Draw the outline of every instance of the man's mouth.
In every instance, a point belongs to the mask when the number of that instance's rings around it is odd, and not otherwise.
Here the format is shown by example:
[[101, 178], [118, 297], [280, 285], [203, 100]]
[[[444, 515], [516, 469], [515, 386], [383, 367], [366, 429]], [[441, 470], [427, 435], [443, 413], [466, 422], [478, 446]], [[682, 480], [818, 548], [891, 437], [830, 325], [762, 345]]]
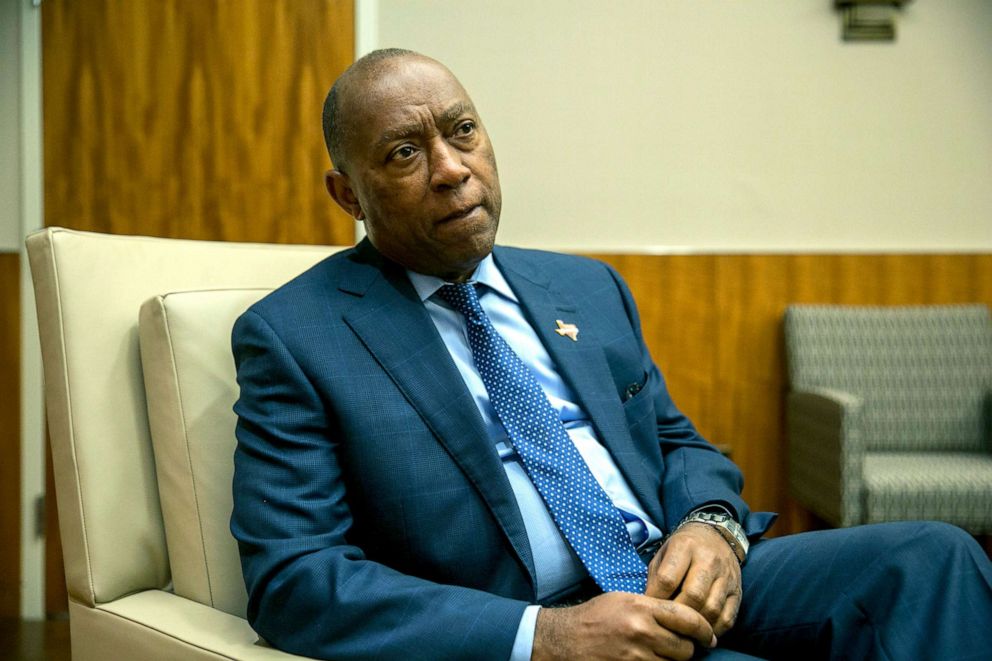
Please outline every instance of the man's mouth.
[[461, 219], [468, 217], [477, 209], [481, 207], [481, 204], [474, 204], [470, 205], [467, 205], [443, 217], [438, 223], [444, 223]]

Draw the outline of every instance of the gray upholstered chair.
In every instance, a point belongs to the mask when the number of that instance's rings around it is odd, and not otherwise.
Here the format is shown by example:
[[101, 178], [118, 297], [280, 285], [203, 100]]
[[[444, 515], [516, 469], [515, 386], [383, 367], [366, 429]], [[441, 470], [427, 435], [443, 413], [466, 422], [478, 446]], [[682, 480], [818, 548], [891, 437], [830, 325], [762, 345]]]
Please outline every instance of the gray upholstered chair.
[[992, 534], [992, 324], [987, 306], [865, 307], [794, 305], [785, 313], [785, 338], [791, 389], [787, 401], [790, 489], [799, 502], [833, 525], [845, 526], [892, 520], [934, 519], [956, 524], [975, 534]]

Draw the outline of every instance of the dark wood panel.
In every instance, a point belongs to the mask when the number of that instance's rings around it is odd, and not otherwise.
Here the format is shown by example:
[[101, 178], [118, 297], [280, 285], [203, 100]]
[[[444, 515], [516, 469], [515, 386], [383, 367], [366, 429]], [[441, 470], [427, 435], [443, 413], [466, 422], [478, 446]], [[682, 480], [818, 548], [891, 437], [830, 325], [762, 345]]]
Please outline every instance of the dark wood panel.
[[46, 224], [105, 232], [219, 240], [337, 244], [354, 243], [354, 223], [328, 198], [321, 179], [330, 163], [324, 149], [320, 121], [323, 98], [332, 81], [352, 62], [354, 49], [354, 3], [341, 0], [214, 0], [184, 1], [48, 0], [43, 5], [43, 40]]
[[0, 458], [0, 563], [0, 617], [18, 617], [20, 613], [21, 577], [20, 552], [20, 488], [21, 429], [20, 408], [20, 260], [18, 254], [0, 254]]
[[778, 511], [783, 515], [774, 532], [781, 534], [817, 528], [822, 525], [789, 498], [787, 487], [783, 401], [787, 385], [781, 318], [789, 303], [823, 303], [897, 305], [981, 302], [992, 305], [992, 254], [863, 255], [689, 255], [667, 256], [594, 254], [614, 266], [624, 275], [639, 304], [646, 341], [666, 377], [676, 402], [712, 442], [729, 445], [746, 478], [745, 496], [754, 508]]

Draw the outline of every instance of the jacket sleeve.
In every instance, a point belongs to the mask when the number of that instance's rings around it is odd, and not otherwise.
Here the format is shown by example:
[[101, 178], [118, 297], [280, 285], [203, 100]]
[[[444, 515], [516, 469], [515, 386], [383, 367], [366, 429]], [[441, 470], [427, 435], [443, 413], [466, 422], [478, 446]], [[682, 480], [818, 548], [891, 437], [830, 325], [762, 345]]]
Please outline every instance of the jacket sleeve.
[[248, 594], [248, 619], [258, 633], [276, 647], [297, 654], [337, 660], [379, 658], [428, 659], [507, 659], [526, 603], [462, 587], [443, 585], [406, 575], [367, 559], [362, 549], [348, 542], [353, 521], [338, 456], [341, 439], [331, 437], [330, 410], [267, 321], [250, 310], [235, 325], [232, 340], [241, 395], [234, 408], [238, 416], [231, 530], [238, 542]]
[[706, 504], [717, 503], [727, 507], [744, 528], [747, 535], [753, 538], [759, 537], [768, 530], [777, 518], [777, 514], [766, 512], [752, 512], [741, 497], [744, 481], [739, 468], [699, 434], [692, 422], [677, 408], [668, 391], [664, 378], [652, 359], [643, 338], [637, 307], [625, 282], [613, 268], [606, 265], [618, 288], [632, 328], [640, 347], [647, 387], [651, 388], [656, 416], [658, 440], [664, 462], [664, 472], [660, 497], [669, 528], [674, 527], [690, 512]]

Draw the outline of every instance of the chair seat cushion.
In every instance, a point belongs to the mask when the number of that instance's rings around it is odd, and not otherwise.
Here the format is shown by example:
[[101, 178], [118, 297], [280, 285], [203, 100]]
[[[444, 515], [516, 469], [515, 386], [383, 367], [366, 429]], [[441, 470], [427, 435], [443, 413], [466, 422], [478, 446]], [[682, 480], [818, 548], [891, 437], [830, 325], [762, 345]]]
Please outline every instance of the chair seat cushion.
[[939, 520], [958, 525], [975, 534], [992, 533], [992, 453], [932, 453], [873, 452], [866, 455], [863, 467], [866, 522], [876, 522], [898, 520]]

